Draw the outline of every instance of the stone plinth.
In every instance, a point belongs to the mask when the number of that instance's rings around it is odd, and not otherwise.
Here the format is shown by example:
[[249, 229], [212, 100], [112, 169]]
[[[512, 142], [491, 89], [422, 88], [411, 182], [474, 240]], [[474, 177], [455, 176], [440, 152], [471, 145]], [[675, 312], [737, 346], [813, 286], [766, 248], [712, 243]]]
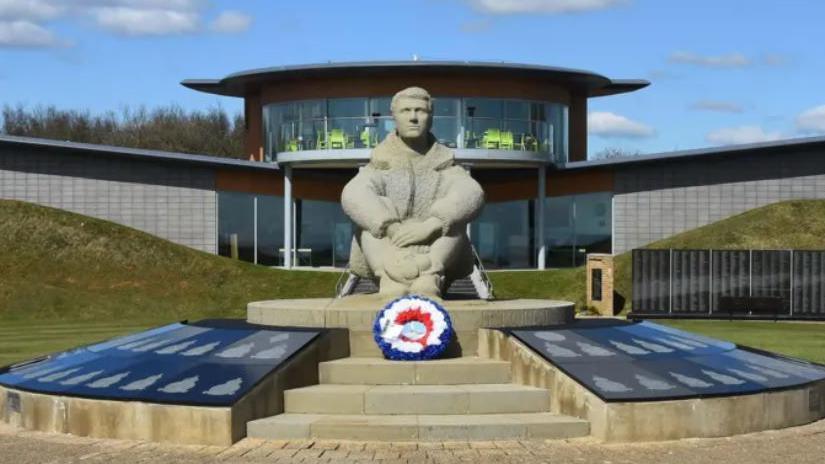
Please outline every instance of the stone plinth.
[[[330, 328], [343, 328], [349, 330], [351, 356], [383, 357], [373, 338], [372, 329], [377, 312], [388, 302], [386, 297], [371, 295], [355, 295], [338, 299], [300, 299], [253, 302], [248, 305], [247, 318], [249, 323], [277, 326]], [[517, 299], [496, 301], [476, 300], [443, 301], [443, 306], [450, 314], [456, 336], [447, 353], [451, 356], [470, 356], [477, 353], [478, 343], [478, 328], [509, 328], [566, 324], [574, 319], [574, 308], [571, 302], [548, 300]]]
[[614, 316], [614, 271], [613, 256], [609, 254], [588, 254], [586, 267], [587, 281], [586, 305], [595, 309], [599, 315], [606, 316]]

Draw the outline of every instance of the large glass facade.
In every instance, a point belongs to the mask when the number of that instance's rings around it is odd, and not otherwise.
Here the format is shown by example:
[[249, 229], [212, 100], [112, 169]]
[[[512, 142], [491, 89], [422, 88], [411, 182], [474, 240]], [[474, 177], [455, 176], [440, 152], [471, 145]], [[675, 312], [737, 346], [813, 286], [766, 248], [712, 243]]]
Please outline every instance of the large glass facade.
[[[585, 263], [586, 253], [611, 253], [612, 192], [596, 192], [592, 193], [546, 198], [544, 203], [545, 211], [545, 242], [547, 249], [547, 266], [553, 268], [579, 266]], [[283, 198], [278, 196], [259, 195], [231, 192], [218, 192], [219, 239], [218, 248], [220, 255], [231, 256], [235, 248], [239, 259], [271, 266], [283, 264]], [[472, 222], [470, 229], [471, 240], [484, 266], [490, 269], [522, 269], [535, 267], [537, 246], [535, 220], [535, 199], [487, 203], [478, 219]], [[347, 267], [354, 228], [337, 201], [295, 200], [295, 263], [301, 266], [324, 266]]]
[[567, 267], [584, 265], [587, 253], [612, 253], [612, 192], [596, 192], [583, 194], [557, 197], [548, 197], [545, 202], [545, 241], [547, 248], [547, 263], [549, 267]]
[[[283, 197], [221, 191], [218, 195], [218, 253], [223, 256], [233, 257], [233, 249], [237, 249], [237, 257], [242, 260], [269, 266], [282, 265], [284, 256], [284, 228]], [[297, 265], [345, 267], [348, 262], [353, 231], [351, 223], [337, 202], [306, 200], [295, 200], [295, 247], [293, 251]]]
[[533, 200], [518, 200], [505, 202], [487, 203], [479, 217], [471, 223], [471, 240], [485, 268], [491, 269], [512, 268], [529, 268], [535, 266], [534, 253], [534, 227]]
[[[558, 162], [567, 159], [567, 134], [568, 114], [566, 104], [510, 99], [443, 97], [433, 97], [433, 133], [440, 142], [452, 148], [515, 150], [541, 153]], [[306, 150], [361, 148], [372, 148], [394, 129], [390, 108], [391, 97], [337, 98], [278, 103], [264, 106], [266, 156], [272, 160], [277, 152], [292, 152]]]

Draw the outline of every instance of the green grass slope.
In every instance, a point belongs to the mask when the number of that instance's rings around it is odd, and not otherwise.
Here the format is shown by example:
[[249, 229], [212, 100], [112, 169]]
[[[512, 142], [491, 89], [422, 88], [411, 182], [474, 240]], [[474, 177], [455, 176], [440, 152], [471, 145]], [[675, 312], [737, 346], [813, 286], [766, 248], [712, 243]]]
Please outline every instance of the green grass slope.
[[[825, 200], [795, 200], [776, 203], [747, 211], [741, 214], [646, 245], [645, 248], [668, 249], [825, 249]], [[579, 309], [583, 309], [585, 297], [585, 270], [581, 268], [544, 271], [496, 272], [490, 275], [497, 296], [506, 298], [521, 297], [565, 299], [576, 302]], [[616, 278], [616, 291], [626, 299], [624, 310], [629, 309], [632, 296], [632, 271], [631, 252], [615, 256]]]
[[193, 250], [127, 227], [56, 209], [15, 201], [0, 200], [0, 320], [94, 320], [165, 321], [211, 317], [244, 317], [246, 303], [254, 300], [297, 297], [331, 297], [339, 273], [299, 271], [287, 272], [249, 264]]

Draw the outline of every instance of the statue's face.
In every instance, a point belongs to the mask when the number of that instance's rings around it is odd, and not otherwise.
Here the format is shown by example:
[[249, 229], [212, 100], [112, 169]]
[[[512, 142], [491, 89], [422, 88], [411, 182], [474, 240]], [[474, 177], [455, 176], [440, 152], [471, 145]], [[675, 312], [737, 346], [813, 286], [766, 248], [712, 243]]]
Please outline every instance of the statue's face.
[[431, 117], [430, 112], [427, 107], [427, 102], [421, 99], [401, 97], [396, 103], [393, 113], [397, 131], [400, 136], [405, 139], [415, 139], [426, 136], [430, 129], [431, 123]]

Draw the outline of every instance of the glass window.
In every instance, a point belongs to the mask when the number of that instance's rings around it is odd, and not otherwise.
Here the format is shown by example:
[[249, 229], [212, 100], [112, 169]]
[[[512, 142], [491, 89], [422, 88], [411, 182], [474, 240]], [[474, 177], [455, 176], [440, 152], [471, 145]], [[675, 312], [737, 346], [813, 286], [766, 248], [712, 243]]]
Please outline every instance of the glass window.
[[339, 203], [335, 202], [311, 200], [300, 200], [299, 205], [299, 217], [300, 225], [298, 235], [298, 255], [301, 265], [324, 266], [345, 267], [348, 261], [353, 231], [351, 222], [344, 213]]
[[[512, 99], [440, 97], [433, 97], [433, 132], [438, 141], [450, 147], [458, 147], [461, 140], [465, 148], [532, 151], [552, 154], [555, 162], [566, 160], [568, 140], [567, 127], [568, 107], [561, 104]], [[306, 150], [356, 148], [373, 148], [395, 129], [391, 114], [391, 97], [372, 97], [368, 98], [336, 98], [324, 100], [311, 100], [282, 104], [269, 105], [264, 114], [266, 131], [264, 144], [270, 159], [275, 152]]]
[[471, 118], [487, 118], [502, 119], [502, 101], [500, 100], [487, 98], [467, 98], [465, 101], [465, 114]]
[[585, 264], [586, 253], [611, 253], [612, 223], [611, 192], [605, 192], [575, 195], [575, 208], [576, 266]]
[[349, 117], [359, 117], [364, 118], [366, 115], [366, 106], [367, 100], [363, 98], [337, 98], [337, 99], [328, 99], [328, 115], [330, 118]]
[[547, 266], [552, 267], [571, 267], [574, 262], [573, 249], [575, 242], [573, 219], [573, 196], [563, 196], [561, 197], [548, 197], [545, 201], [545, 244], [547, 252]]
[[391, 97], [381, 97], [379, 98], [370, 98], [369, 105], [369, 116], [374, 118], [377, 117], [386, 117], [391, 116]]
[[505, 101], [504, 108], [504, 119], [518, 119], [526, 121], [530, 119], [530, 104], [525, 101], [514, 101]]
[[533, 233], [532, 200], [513, 201], [490, 203], [486, 204], [479, 218], [471, 223], [471, 239], [484, 266], [492, 269], [497, 268], [527, 268], [533, 266], [533, 253], [534, 243], [532, 239]]
[[284, 228], [283, 197], [266, 195], [260, 195], [257, 197], [258, 219], [257, 223], [258, 229], [257, 239], [258, 259], [258, 263], [269, 266], [281, 265], [279, 251], [283, 247], [284, 235]]
[[585, 194], [546, 198], [545, 223], [545, 241], [548, 252], [547, 262], [550, 267], [567, 267], [584, 265], [587, 253], [609, 253], [613, 250], [611, 246], [612, 232], [612, 192], [597, 192]]
[[454, 117], [458, 116], [460, 99], [456, 98], [438, 97], [440, 98], [433, 98], [433, 117]]
[[252, 262], [254, 258], [254, 228], [253, 195], [233, 192], [218, 192], [218, 252], [220, 256], [233, 257], [237, 252], [237, 257], [242, 260]]

